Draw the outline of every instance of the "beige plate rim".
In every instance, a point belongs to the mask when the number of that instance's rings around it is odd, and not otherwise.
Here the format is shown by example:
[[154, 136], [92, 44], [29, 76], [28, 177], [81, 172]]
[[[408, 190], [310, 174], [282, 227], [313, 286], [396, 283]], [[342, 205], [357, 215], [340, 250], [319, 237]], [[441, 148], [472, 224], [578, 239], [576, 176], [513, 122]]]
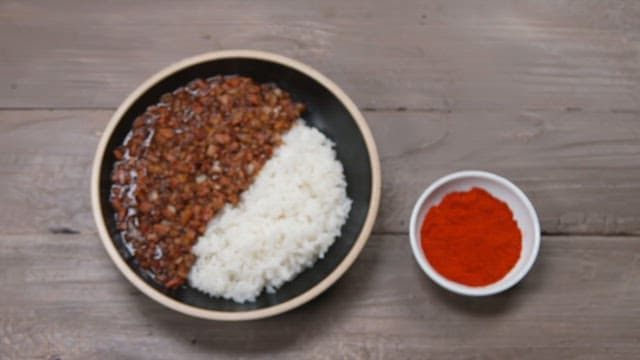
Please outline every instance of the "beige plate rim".
[[[375, 143], [369, 127], [360, 111], [350, 98], [332, 81], [313, 68], [298, 61], [276, 54], [252, 50], [226, 50], [206, 53], [185, 59], [167, 67], [149, 78], [127, 97], [112, 116], [101, 137], [93, 163], [91, 183], [91, 192], [92, 210], [101, 240], [109, 256], [123, 275], [137, 288], [152, 299], [165, 306], [181, 313], [200, 318], [213, 320], [234, 321], [258, 319], [273, 316], [293, 309], [315, 298], [339, 279], [353, 263], [369, 238], [378, 211], [381, 191], [381, 173], [379, 157]], [[112, 241], [103, 219], [99, 194], [99, 177], [104, 151], [113, 131], [123, 115], [140, 95], [164, 78], [184, 68], [203, 62], [229, 58], [246, 58], [262, 60], [277, 63], [297, 70], [309, 76], [329, 90], [347, 109], [356, 122], [364, 138], [369, 154], [372, 173], [371, 201], [363, 227], [351, 250], [339, 265], [325, 278], [309, 290], [285, 302], [267, 308], [236, 312], [228, 312], [204, 309], [185, 304], [171, 298], [149, 285], [132, 270], [121, 257]]]

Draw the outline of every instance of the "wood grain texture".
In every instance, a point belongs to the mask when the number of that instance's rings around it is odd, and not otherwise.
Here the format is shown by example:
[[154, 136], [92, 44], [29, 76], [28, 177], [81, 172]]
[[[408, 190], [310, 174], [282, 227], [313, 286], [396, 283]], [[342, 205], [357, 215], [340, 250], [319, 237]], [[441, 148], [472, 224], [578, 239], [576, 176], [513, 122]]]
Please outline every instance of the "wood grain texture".
[[128, 284], [109, 261], [95, 234], [72, 235], [28, 234], [3, 236], [3, 245], [0, 249], [0, 281], [3, 285], [0, 301], [0, 358], [39, 359], [85, 359], [90, 358], [147, 359], [275, 358], [349, 359], [416, 358], [509, 358], [532, 359], [551, 357], [577, 359], [591, 358], [630, 359], [640, 351], [640, 311], [636, 305], [640, 294], [640, 239], [633, 237], [544, 237], [539, 260], [530, 274], [517, 288], [498, 296], [482, 299], [464, 298], [445, 292], [430, 282], [413, 261], [406, 236], [378, 235], [373, 237], [352, 269], [329, 291], [309, 304], [276, 318], [244, 323], [214, 323], [179, 315], [154, 303]]
[[[634, 359], [640, 357], [640, 91], [640, 2], [635, 0], [490, 0], [324, 1], [159, 1], [0, 0], [0, 188], [0, 359], [208, 359], [213, 358], [414, 359]], [[373, 236], [352, 269], [330, 291], [295, 311], [274, 318], [245, 323], [215, 323], [184, 317], [154, 303], [127, 283], [107, 257], [96, 234], [89, 203], [89, 171], [98, 139], [114, 108], [145, 78], [176, 60], [199, 53], [230, 48], [247, 48], [277, 52], [308, 63], [337, 82], [365, 112], [381, 152], [384, 197]], [[422, 190], [436, 178], [459, 169], [488, 169], [510, 178], [528, 194], [539, 213], [545, 235], [538, 262], [523, 283], [505, 294], [483, 299], [462, 298], [439, 289], [423, 275], [411, 257], [405, 230], [412, 205]]]
[[[470, 111], [447, 114], [418, 112], [377, 112], [365, 112], [379, 147], [383, 171], [383, 200], [375, 230], [379, 233], [405, 233], [413, 204], [423, 190], [435, 179], [452, 171], [464, 169], [482, 169], [496, 172], [511, 179], [529, 195], [540, 216], [543, 232], [550, 234], [636, 234], [640, 233], [640, 161], [640, 125], [636, 114], [531, 111], [523, 112]], [[0, 111], [0, 185], [9, 190], [0, 193], [0, 203], [12, 210], [0, 212], [0, 233], [55, 232], [66, 228], [81, 232], [93, 232], [94, 228], [88, 196], [90, 168], [99, 136], [112, 112], [104, 110], [65, 110], [61, 111]]]
[[505, 0], [477, 1], [462, 0], [406, 1], [399, 5], [385, 1], [295, 1], [257, 2], [229, 0], [210, 2], [193, 0], [181, 1], [178, 7], [171, 1], [125, 1], [89, 2], [81, 0], [46, 1], [5, 1], [0, 2], [0, 107], [45, 107], [114, 107], [146, 77], [175, 61], [201, 52], [232, 48], [249, 48], [273, 51], [294, 57], [317, 68], [342, 85], [360, 107], [427, 109], [446, 111], [462, 109], [588, 109], [624, 111], [639, 110], [640, 90], [640, 4], [637, 0], [599, 1], [546, 0], [534, 2]]

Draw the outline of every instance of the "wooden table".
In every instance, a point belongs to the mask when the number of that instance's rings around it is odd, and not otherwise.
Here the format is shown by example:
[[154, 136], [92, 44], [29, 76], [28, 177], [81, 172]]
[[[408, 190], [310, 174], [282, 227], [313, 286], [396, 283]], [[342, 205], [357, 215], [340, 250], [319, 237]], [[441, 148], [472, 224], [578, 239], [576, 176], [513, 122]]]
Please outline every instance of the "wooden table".
[[[635, 0], [451, 1], [216, 1], [0, 1], [0, 359], [208, 359], [224, 357], [301, 358], [465, 358], [631, 359], [640, 357], [640, 2]], [[304, 61], [337, 81], [363, 110], [378, 143], [383, 169], [383, 199], [374, 234], [354, 266], [335, 286], [314, 301], [290, 313], [256, 322], [221, 323], [192, 319], [161, 307], [132, 287], [109, 260], [98, 239], [89, 204], [89, 170], [100, 133], [120, 101], [145, 78], [174, 61], [197, 53], [228, 48], [250, 48], [277, 52]], [[532, 273], [516, 288], [501, 295], [479, 299], [463, 298], [439, 289], [423, 275], [411, 257], [406, 228], [411, 206], [421, 191], [436, 178], [457, 169], [482, 169], [502, 174], [523, 188], [539, 211], [543, 232], [541, 253]]]

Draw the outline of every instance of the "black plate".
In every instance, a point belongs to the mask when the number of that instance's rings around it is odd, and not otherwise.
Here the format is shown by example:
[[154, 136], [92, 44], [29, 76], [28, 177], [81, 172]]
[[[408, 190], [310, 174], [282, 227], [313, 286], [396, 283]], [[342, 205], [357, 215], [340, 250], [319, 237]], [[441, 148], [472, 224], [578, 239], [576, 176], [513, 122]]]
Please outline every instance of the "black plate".
[[[233, 312], [260, 309], [283, 303], [307, 291], [331, 273], [342, 261], [352, 248], [365, 222], [371, 201], [372, 173], [371, 164], [364, 138], [352, 116], [342, 103], [325, 87], [300, 71], [280, 64], [263, 60], [244, 58], [229, 58], [208, 61], [185, 68], [167, 77], [152, 86], [137, 99], [123, 115], [107, 143], [99, 176], [99, 190], [100, 204], [107, 229], [115, 246], [130, 268], [150, 285], [172, 298], [189, 305], [203, 309]], [[348, 219], [342, 230], [342, 236], [335, 241], [323, 259], [318, 260], [315, 265], [284, 285], [274, 294], [263, 293], [253, 302], [241, 304], [220, 298], [213, 298], [187, 285], [175, 291], [166, 291], [141, 270], [135, 260], [130, 256], [116, 227], [114, 211], [109, 202], [111, 182], [110, 175], [115, 159], [112, 153], [123, 141], [136, 117], [142, 114], [147, 107], [158, 102], [161, 95], [184, 85], [197, 78], [207, 78], [216, 75], [237, 75], [248, 76], [260, 83], [275, 83], [282, 89], [290, 93], [296, 101], [305, 103], [309, 109], [304, 115], [305, 121], [322, 132], [336, 143], [337, 156], [344, 166], [347, 183], [347, 192], [353, 203]]]

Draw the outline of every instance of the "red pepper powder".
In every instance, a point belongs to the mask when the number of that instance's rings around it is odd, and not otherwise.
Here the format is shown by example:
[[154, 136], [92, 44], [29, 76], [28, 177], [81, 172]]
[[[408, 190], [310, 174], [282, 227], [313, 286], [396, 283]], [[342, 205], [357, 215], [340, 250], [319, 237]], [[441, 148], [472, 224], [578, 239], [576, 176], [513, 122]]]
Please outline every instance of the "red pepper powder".
[[520, 257], [522, 245], [522, 234], [508, 205], [481, 188], [474, 188], [469, 191], [448, 193], [439, 204], [430, 208], [421, 227], [421, 242], [424, 253], [428, 261], [435, 270], [447, 279], [469, 286], [483, 286], [491, 284], [503, 278], [515, 265]]

